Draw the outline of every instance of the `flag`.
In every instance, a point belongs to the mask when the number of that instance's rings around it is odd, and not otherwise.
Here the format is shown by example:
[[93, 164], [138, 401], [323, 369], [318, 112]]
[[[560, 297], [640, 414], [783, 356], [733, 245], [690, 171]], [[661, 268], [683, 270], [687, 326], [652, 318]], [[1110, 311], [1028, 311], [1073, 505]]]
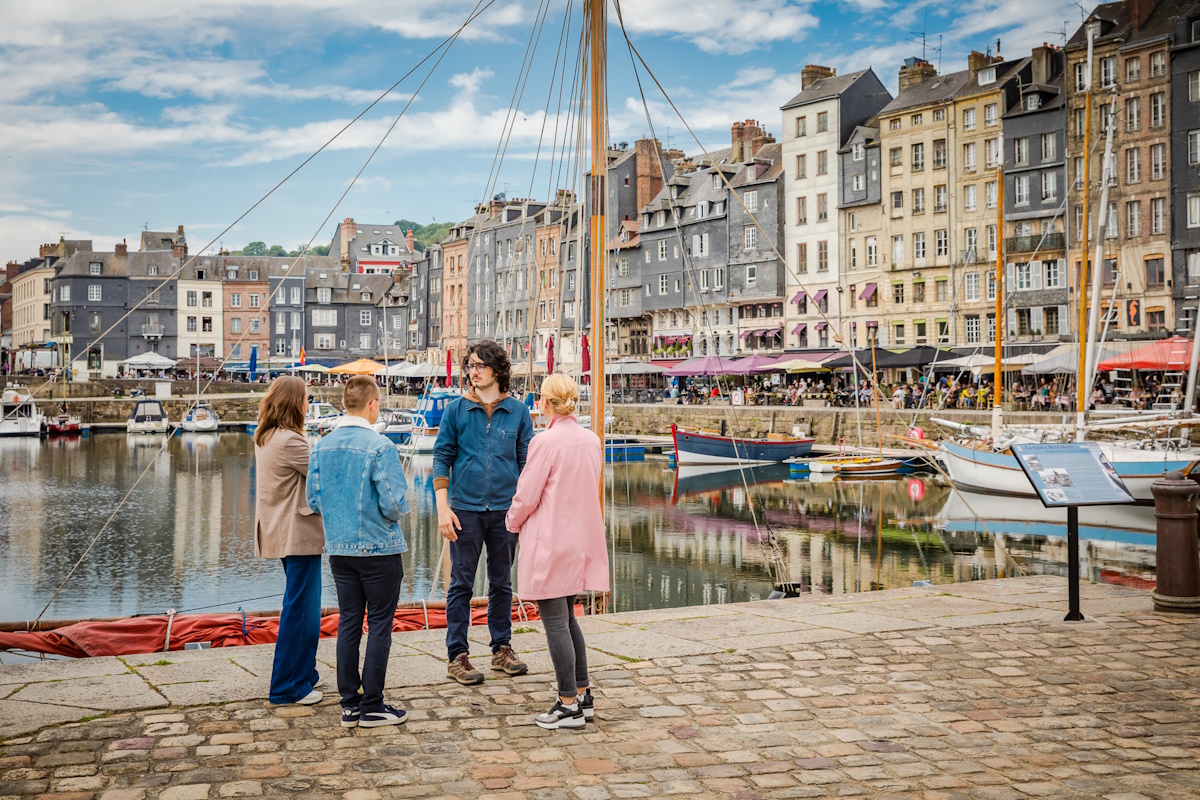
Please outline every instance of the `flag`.
[[305, 348], [302, 346], [300, 350], [300, 365], [305, 367], [306, 361], [306, 355]]
[[448, 389], [451, 385], [452, 377], [452, 358], [451, 351], [447, 349], [446, 358], [446, 386]]
[[256, 379], [258, 356], [257, 346], [252, 347], [249, 362], [249, 381], [253, 383]]
[[552, 336], [548, 338], [547, 345], [547, 374], [553, 374], [554, 370], [554, 341]]
[[591, 361], [589, 342], [586, 333], [582, 337], [582, 363], [583, 381], [586, 385], [590, 383]]

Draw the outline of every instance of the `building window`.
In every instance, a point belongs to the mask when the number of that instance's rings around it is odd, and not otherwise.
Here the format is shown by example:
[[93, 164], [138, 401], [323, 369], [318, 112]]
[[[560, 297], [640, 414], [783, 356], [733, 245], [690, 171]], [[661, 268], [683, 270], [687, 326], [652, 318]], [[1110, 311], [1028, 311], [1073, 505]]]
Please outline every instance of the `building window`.
[[806, 155], [802, 154], [796, 156], [796, 179], [802, 179], [806, 178]]
[[1140, 105], [1140, 98], [1136, 97], [1131, 97], [1127, 102], [1125, 110], [1126, 124], [1127, 131], [1135, 131], [1140, 130], [1141, 126]]
[[902, 165], [902, 148], [898, 147], [890, 148], [890, 166], [894, 167], [898, 167]]
[[976, 143], [972, 142], [963, 145], [963, 169], [967, 172], [973, 172], [976, 168]]
[[828, 171], [828, 156], [826, 151], [822, 150], [817, 153], [817, 175], [826, 175]]
[[[1141, 179], [1141, 170], [1140, 149], [1136, 147], [1131, 147], [1126, 150], [1126, 183], [1138, 183]], [[1196, 139], [1200, 143], [1200, 136]], [[1195, 133], [1200, 134], [1200, 132]]]
[[212, 332], [213, 328], [212, 317], [203, 317], [202, 319], [201, 332]]
[[818, 272], [824, 272], [828, 271], [828, 241], [818, 241]]
[[980, 343], [980, 319], [978, 315], [966, 315], [965, 321], [966, 340], [968, 344]]
[[1100, 68], [1101, 87], [1104, 88], [1114, 86], [1116, 82], [1116, 78], [1117, 60], [1115, 56], [1112, 56], [1100, 59]]
[[1140, 58], [1136, 56], [1125, 59], [1125, 69], [1126, 75], [1125, 80], [1128, 82], [1135, 82], [1140, 80]]
[[996, 168], [999, 164], [1000, 158], [1000, 153], [999, 140], [995, 138], [985, 140], [985, 162], [988, 169]]
[[666, 239], [660, 239], [658, 242], [658, 260], [662, 261], [667, 259], [668, 245]]
[[1162, 332], [1166, 330], [1165, 321], [1165, 312], [1162, 308], [1155, 310], [1151, 310], [1146, 313], [1146, 323], [1148, 331], [1157, 332]]
[[853, 161], [863, 161], [865, 158], [865, 144], [860, 142], [854, 144], [852, 147], [852, 157]]
[[187, 291], [186, 296], [186, 305], [189, 307], [197, 307], [197, 300], [198, 296], [196, 291]]
[[1045, 288], [1050, 289], [1059, 289], [1064, 288], [1065, 284], [1064, 279], [1064, 272], [1061, 268], [1059, 260], [1055, 259], [1044, 262], [1045, 280]]
[[1029, 151], [1029, 141], [1027, 137], [1022, 137], [1014, 140], [1014, 164], [1023, 165], [1028, 163]]
[[866, 237], [866, 249], [867, 267], [876, 267], [878, 264], [877, 249], [877, 244], [876, 237]]
[[903, 264], [904, 258], [904, 237], [901, 235], [896, 235], [892, 237], [893, 246], [892, 251], [892, 262], [894, 266]]
[[751, 190], [745, 192], [743, 196], [743, 200], [748, 211], [752, 212], [757, 211], [758, 207], [757, 196], [757, 190]]
[[1141, 206], [1141, 202], [1135, 200], [1126, 203], [1127, 217], [1127, 229], [1126, 236], [1131, 237], [1140, 236]]
[[1027, 263], [1020, 263], [1015, 266], [1016, 282], [1016, 289], [1023, 291], [1033, 289], [1033, 284], [1032, 280], [1033, 270], [1031, 264]]
[[[1029, 179], [1027, 175], [1017, 175], [1014, 181], [1014, 203], [1017, 205], [1027, 205], [1029, 202]], [[989, 201], [989, 207], [991, 206]]]
[[97, 334], [101, 332], [101, 328], [102, 322], [101, 317], [101, 313], [93, 311], [88, 314], [88, 330], [89, 334]]
[[925, 203], [924, 188], [918, 188], [913, 190], [912, 195], [913, 214], [924, 213], [925, 207]]
[[250, 324], [249, 329], [251, 333], [258, 333], [260, 330], [260, 320], [256, 317], [250, 319]]
[[757, 249], [758, 245], [758, 231], [756, 227], [752, 226], [744, 226], [743, 233], [744, 249], [747, 250]]
[[[337, 324], [337, 309], [312, 309], [312, 323], [313, 327], [335, 327]], [[276, 316], [280, 323], [286, 324], [286, 318], [285, 314], [281, 313]], [[283, 330], [279, 330], [277, 325], [277, 332], [283, 332]]]
[[964, 109], [963, 118], [963, 129], [967, 131], [974, 130], [976, 126], [976, 110], [973, 108]]
[[258, 308], [260, 305], [260, 295], [257, 293], [250, 293], [248, 297], [249, 299], [249, 308]]
[[912, 171], [920, 171], [924, 169], [924, 143], [914, 143], [912, 146]]
[[926, 298], [926, 292], [925, 283], [922, 279], [921, 281], [913, 280], [913, 304], [919, 304], [924, 303]]
[[1200, 163], [1200, 130], [1188, 131], [1188, 164], [1193, 165]]
[[1166, 149], [1165, 144], [1154, 144], [1150, 146], [1151, 164], [1151, 180], [1159, 180], [1165, 178], [1166, 174]]
[[917, 260], [924, 260], [926, 255], [926, 241], [924, 232], [918, 232], [913, 234], [913, 257]]
[[898, 117], [889, 121], [889, 131], [897, 131], [901, 129], [901, 121]]
[[88, 302], [96, 302], [101, 301], [102, 292], [101, 285], [95, 284], [90, 284], [88, 287]]
[[365, 310], [360, 310], [360, 325], [370, 325], [372, 321], [372, 312], [369, 310], [363, 309]]
[[[896, 305], [900, 305], [904, 303], [905, 291], [905, 285], [902, 283], [895, 283], [893, 286], [893, 301]], [[870, 299], [874, 299], [875, 294], [873, 293]]]
[[1153, 128], [1163, 127], [1166, 123], [1166, 110], [1165, 93], [1160, 92], [1150, 95], [1150, 126]]
[[817, 115], [817, 132], [828, 132], [828, 112], [821, 111]]
[[800, 225], [806, 224], [807, 220], [806, 201], [806, 197], [797, 197], [796, 200], [797, 224]]
[[230, 296], [230, 304], [231, 308], [241, 308], [241, 293], [232, 293]]
[[1166, 53], [1162, 51], [1151, 53], [1150, 60], [1150, 77], [1160, 77], [1166, 74]]
[[757, 269], [756, 265], [749, 265], [746, 269], [746, 285], [751, 286], [756, 283]]
[[1057, 173], [1053, 172], [1046, 172], [1041, 175], [1042, 183], [1042, 199], [1048, 201], [1056, 199], [1057, 191]]
[[1164, 287], [1165, 283], [1164, 259], [1160, 257], [1150, 258], [1145, 260], [1146, 285], [1148, 289], [1160, 289]]
[[991, 209], [996, 208], [998, 202], [997, 183], [994, 181], [985, 182], [985, 200], [986, 208]]
[[713, 287], [715, 291], [723, 290], [725, 271], [724, 267], [718, 267], [713, 270]]
[[194, 316], [187, 316], [186, 328], [187, 332], [197, 332], [197, 318]]
[[948, 231], [945, 229], [935, 230], [935, 257], [947, 257], [949, 253], [948, 250]]
[[334, 346], [334, 335], [326, 333], [314, 334], [314, 349], [321, 350], [331, 350]]
[[662, 273], [659, 277], [658, 295], [666, 295], [668, 291], [668, 276]]
[[899, 210], [903, 209], [903, 191], [893, 191], [891, 195], [892, 203], [892, 210]]
[[966, 301], [977, 301], [980, 299], [979, 288], [979, 273], [967, 273], [964, 277], [964, 292]]
[[857, 192], [861, 192], [865, 190], [865, 176], [861, 174], [856, 174], [852, 176], [852, 183], [853, 191]]
[[230, 330], [231, 334], [241, 334], [242, 330], [242, 320], [237, 317], [233, 317], [230, 321]]
[[89, 265], [89, 274], [93, 276], [98, 276], [101, 274], [102, 264], [99, 262], [91, 262]]
[[201, 292], [201, 303], [202, 307], [209, 308], [213, 306], [213, 292]]
[[817, 222], [823, 222], [828, 220], [828, 205], [827, 194], [823, 193], [817, 195]]
[[802, 137], [806, 135], [806, 116], [800, 116], [796, 118], [795, 131], [795, 137]]
[[[985, 125], [992, 126], [998, 124], [998, 105], [993, 103], [985, 105]], [[994, 83], [994, 68], [992, 68], [993, 81]], [[982, 79], [980, 82], [983, 83]]]

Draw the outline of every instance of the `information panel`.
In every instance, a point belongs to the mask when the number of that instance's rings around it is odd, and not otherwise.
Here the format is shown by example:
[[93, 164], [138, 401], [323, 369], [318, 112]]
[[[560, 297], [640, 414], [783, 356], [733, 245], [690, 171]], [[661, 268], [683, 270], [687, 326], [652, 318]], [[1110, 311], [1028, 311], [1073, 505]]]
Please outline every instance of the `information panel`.
[[1097, 443], [1093, 442], [1056, 444], [1014, 444], [1010, 448], [1046, 507], [1063, 507], [1133, 503], [1134, 499]]

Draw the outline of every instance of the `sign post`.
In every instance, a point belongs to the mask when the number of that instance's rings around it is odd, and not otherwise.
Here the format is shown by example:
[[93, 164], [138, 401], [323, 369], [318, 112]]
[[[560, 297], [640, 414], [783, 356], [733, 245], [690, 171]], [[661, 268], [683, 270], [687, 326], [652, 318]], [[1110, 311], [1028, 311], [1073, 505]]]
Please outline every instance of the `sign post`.
[[1133, 503], [1134, 499], [1096, 442], [1080, 442], [1063, 444], [1013, 444], [1011, 450], [1046, 508], [1065, 507], [1067, 511], [1068, 551], [1069, 610], [1064, 621], [1077, 621], [1085, 619], [1080, 610], [1079, 583], [1079, 506], [1085, 506]]

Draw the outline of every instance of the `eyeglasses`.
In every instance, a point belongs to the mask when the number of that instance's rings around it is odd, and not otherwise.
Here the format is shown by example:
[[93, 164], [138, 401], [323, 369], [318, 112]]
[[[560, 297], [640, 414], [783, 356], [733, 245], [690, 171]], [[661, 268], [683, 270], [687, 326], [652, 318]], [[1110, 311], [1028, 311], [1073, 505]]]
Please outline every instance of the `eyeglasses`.
[[488, 365], [480, 363], [471, 363], [469, 362], [466, 367], [468, 372], [479, 372], [489, 367]]

